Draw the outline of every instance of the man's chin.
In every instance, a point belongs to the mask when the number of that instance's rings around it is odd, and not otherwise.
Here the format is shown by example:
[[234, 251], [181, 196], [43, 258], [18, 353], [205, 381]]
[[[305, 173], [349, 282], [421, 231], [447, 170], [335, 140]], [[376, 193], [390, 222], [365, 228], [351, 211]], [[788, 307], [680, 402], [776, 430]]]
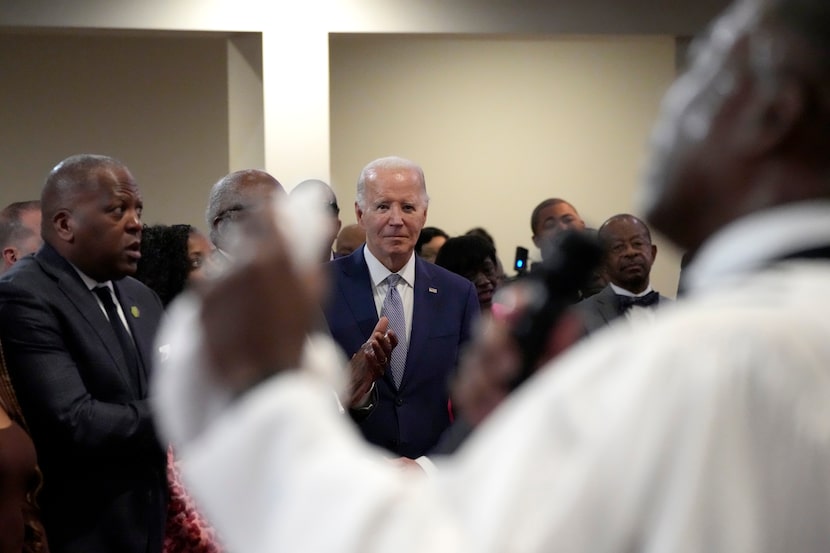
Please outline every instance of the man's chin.
[[403, 243], [398, 244], [388, 245], [383, 251], [388, 255], [393, 255], [397, 256], [409, 254], [415, 249], [411, 245]]
[[113, 276], [113, 280], [119, 279], [128, 276], [134, 276], [137, 272], [138, 262], [130, 260], [131, 261], [126, 262], [119, 266], [118, 271], [119, 275], [114, 277]]
[[643, 290], [647, 287], [648, 283], [648, 279], [638, 278], [628, 278], [620, 281], [620, 286], [625, 289], [634, 292], [638, 290]]
[[624, 268], [620, 272], [629, 280], [636, 280], [640, 279], [647, 274], [647, 270], [645, 267], [637, 265]]

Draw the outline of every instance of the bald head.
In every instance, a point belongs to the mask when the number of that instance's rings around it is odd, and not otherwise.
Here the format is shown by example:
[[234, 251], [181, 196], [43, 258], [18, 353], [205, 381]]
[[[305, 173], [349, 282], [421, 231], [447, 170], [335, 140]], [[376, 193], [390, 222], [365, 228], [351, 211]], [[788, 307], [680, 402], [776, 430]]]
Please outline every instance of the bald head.
[[81, 195], [93, 193], [97, 190], [98, 184], [97, 180], [89, 177], [99, 172], [117, 169], [125, 169], [123, 163], [116, 159], [108, 156], [93, 154], [80, 154], [66, 158], [54, 167], [48, 176], [41, 193], [42, 231], [45, 240], [50, 243], [54, 236], [55, 229], [51, 223], [57, 213], [71, 208]]
[[218, 181], [212, 188], [206, 213], [206, 218], [209, 229], [210, 239], [216, 247], [224, 250], [226, 230], [236, 222], [245, 216], [247, 211], [264, 205], [276, 195], [284, 195], [285, 191], [281, 184], [272, 176], [268, 173], [260, 170], [249, 169], [234, 172], [227, 175]]
[[43, 213], [42, 238], [61, 255], [88, 276], [100, 282], [121, 278], [135, 273], [140, 255], [142, 199], [137, 183], [125, 165], [112, 157], [90, 154], [82, 154], [66, 158], [50, 172], [42, 191], [41, 204]]
[[823, 0], [748, 0], [737, 2], [716, 21], [708, 34], [697, 42], [691, 67], [668, 91], [653, 133], [647, 177], [640, 193], [641, 208], [650, 224], [686, 250], [696, 251], [709, 237], [732, 222], [753, 213], [792, 203], [830, 198], [830, 2]]
[[339, 216], [339, 208], [336, 196], [331, 187], [324, 181], [317, 179], [307, 179], [299, 183], [291, 190], [290, 194], [313, 192], [326, 200], [330, 211], [335, 216]]
[[313, 194], [321, 199], [324, 203], [325, 208], [328, 215], [329, 226], [326, 241], [321, 252], [321, 260], [326, 261], [330, 260], [332, 253], [332, 247], [341, 229], [342, 223], [339, 217], [340, 211], [335, 193], [329, 185], [323, 181], [318, 179], [308, 179], [299, 183], [291, 190], [290, 195], [294, 196], [298, 194]]
[[359, 224], [351, 224], [342, 228], [336, 240], [335, 247], [335, 255], [340, 256], [345, 256], [350, 254], [360, 247], [366, 241], [366, 232]]
[[644, 221], [631, 214], [618, 214], [609, 218], [602, 224], [598, 230], [598, 237], [603, 241], [607, 241], [616, 236], [620, 228], [627, 226], [639, 227], [640, 231], [645, 235], [649, 242], [651, 242], [651, 233]]

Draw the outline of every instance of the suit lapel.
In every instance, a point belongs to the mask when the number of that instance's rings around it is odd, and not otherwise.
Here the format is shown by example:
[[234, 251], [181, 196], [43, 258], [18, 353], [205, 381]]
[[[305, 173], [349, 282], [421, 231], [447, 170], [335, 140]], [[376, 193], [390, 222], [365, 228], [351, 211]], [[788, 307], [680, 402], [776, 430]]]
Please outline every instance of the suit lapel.
[[46, 273], [56, 280], [58, 288], [75, 307], [81, 316], [92, 328], [112, 359], [113, 364], [126, 386], [138, 393], [116, 336], [93, 294], [86, 286], [72, 265], [46, 243], [37, 256], [40, 265]]
[[372, 289], [371, 278], [363, 254], [363, 248], [359, 248], [349, 258], [349, 263], [344, 263], [342, 269], [348, 278], [342, 280], [344, 297], [364, 340], [368, 339], [378, 321], [378, 316]]
[[[434, 311], [433, 302], [438, 301], [440, 292], [434, 285], [432, 275], [426, 262], [416, 256], [415, 273], [415, 283], [413, 291], [413, 312], [406, 363], [406, 367], [401, 384], [401, 389], [416, 376], [414, 368], [419, 366], [421, 353], [427, 346], [429, 335], [429, 315]], [[430, 292], [430, 288], [437, 291], [438, 293]]]
[[113, 281], [113, 283], [119, 303], [124, 314], [137, 351], [139, 363], [138, 364], [139, 373], [138, 375], [139, 397], [145, 397], [147, 390], [147, 368], [151, 360], [146, 358], [153, 345], [145, 343], [144, 338], [147, 335], [140, 326], [140, 311], [138, 307], [137, 302], [122, 283]]
[[607, 324], [619, 316], [619, 301], [616, 294], [610, 286], [606, 286], [597, 296], [597, 303], [599, 307], [599, 312]]

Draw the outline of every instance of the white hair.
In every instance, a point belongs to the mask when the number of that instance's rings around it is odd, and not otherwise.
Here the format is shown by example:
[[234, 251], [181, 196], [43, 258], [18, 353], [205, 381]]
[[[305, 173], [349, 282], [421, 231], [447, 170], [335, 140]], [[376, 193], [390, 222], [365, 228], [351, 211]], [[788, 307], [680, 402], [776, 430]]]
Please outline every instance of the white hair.
[[357, 184], [356, 202], [361, 209], [366, 209], [365, 200], [365, 182], [380, 169], [391, 170], [411, 170], [416, 172], [419, 176], [421, 188], [421, 196], [425, 206], [429, 204], [429, 197], [426, 191], [425, 178], [422, 168], [414, 162], [405, 158], [394, 156], [387, 156], [375, 160], [366, 165], [361, 172]]

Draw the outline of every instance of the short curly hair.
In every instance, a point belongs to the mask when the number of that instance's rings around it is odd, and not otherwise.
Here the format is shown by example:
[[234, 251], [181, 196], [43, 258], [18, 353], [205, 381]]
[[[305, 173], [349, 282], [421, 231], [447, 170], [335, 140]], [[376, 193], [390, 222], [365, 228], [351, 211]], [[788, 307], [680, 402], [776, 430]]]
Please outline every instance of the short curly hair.
[[188, 257], [188, 238], [195, 230], [191, 225], [183, 224], [177, 224], [169, 226], [165, 225], [144, 226], [141, 243], [141, 256], [135, 277], [157, 293], [165, 307], [184, 289], [190, 270], [190, 265]]
[[439, 251], [435, 261], [435, 264], [464, 277], [472, 281], [477, 272], [484, 270], [486, 260], [491, 259], [494, 267], [498, 266], [495, 250], [486, 239], [479, 235], [463, 235], [448, 239]]

